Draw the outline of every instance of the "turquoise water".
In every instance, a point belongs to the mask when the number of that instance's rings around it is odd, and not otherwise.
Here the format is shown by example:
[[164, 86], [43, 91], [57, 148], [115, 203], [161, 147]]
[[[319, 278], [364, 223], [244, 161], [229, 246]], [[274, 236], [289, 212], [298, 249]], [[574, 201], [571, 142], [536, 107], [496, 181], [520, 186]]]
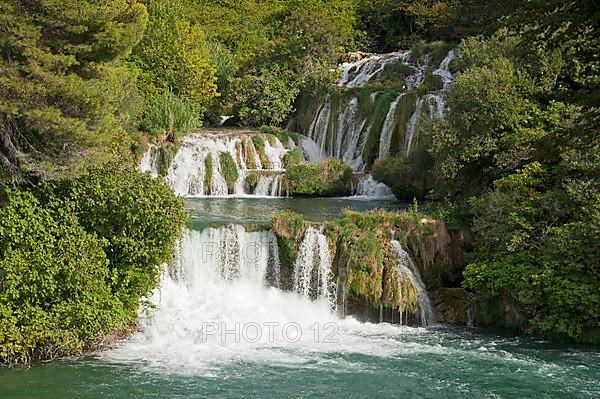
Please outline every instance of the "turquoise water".
[[[362, 323], [350, 318], [342, 319], [330, 311], [328, 305], [265, 286], [254, 279], [230, 282], [212, 282], [205, 268], [216, 267], [210, 262], [196, 262], [201, 253], [193, 250], [203, 243], [197, 234], [189, 236], [183, 263], [192, 264], [199, 284], [163, 278], [162, 287], [151, 299], [159, 307], [150, 318], [141, 315], [139, 331], [115, 349], [78, 358], [35, 364], [28, 370], [0, 370], [0, 398], [130, 398], [134, 397], [175, 398], [215, 397], [220, 398], [413, 398], [600, 398], [600, 349], [580, 346], [563, 346], [522, 338], [495, 335], [474, 329], [435, 326], [426, 329], [387, 324]], [[188, 205], [193, 211], [193, 230], [203, 230], [206, 224], [247, 223], [267, 223], [278, 209], [293, 209], [316, 221], [340, 215], [343, 208], [361, 210], [373, 208], [396, 209], [403, 205], [387, 201], [362, 201], [343, 199], [306, 200], [302, 199], [263, 199], [205, 198], [189, 200]], [[207, 321], [230, 327], [236, 324], [297, 323], [302, 332], [297, 341], [283, 340], [278, 331], [273, 339], [263, 336], [257, 341], [224, 335], [204, 336]], [[324, 335], [328, 327], [334, 328], [334, 335]], [[262, 233], [257, 239], [268, 240], [269, 236]]]
[[151, 397], [157, 398], [204, 397], [234, 398], [239, 397], [263, 398], [268, 397], [301, 398], [346, 397], [359, 398], [376, 397], [463, 398], [518, 398], [533, 397], [572, 398], [600, 396], [600, 352], [578, 348], [556, 347], [517, 338], [504, 338], [467, 331], [450, 329], [404, 332], [398, 331], [397, 337], [388, 336], [386, 345], [397, 348], [392, 356], [376, 356], [363, 353], [323, 353], [311, 355], [303, 362], [256, 362], [234, 361], [221, 368], [198, 374], [181, 369], [155, 369], [144, 363], [116, 363], [94, 356], [79, 360], [64, 360], [46, 364], [37, 364], [29, 370], [0, 371], [1, 396], [7, 398], [31, 397], [44, 398], [71, 397], [106, 398]]
[[191, 198], [187, 200], [188, 207], [192, 210], [192, 221], [195, 227], [199, 228], [208, 224], [225, 224], [229, 223], [242, 224], [269, 223], [272, 217], [276, 212], [288, 209], [293, 210], [304, 215], [307, 220], [319, 222], [341, 216], [344, 210], [364, 211], [372, 209], [398, 210], [406, 207], [408, 204], [396, 201], [383, 199], [373, 200], [346, 198], [254, 198], [250, 197], [238, 198], [206, 198]]

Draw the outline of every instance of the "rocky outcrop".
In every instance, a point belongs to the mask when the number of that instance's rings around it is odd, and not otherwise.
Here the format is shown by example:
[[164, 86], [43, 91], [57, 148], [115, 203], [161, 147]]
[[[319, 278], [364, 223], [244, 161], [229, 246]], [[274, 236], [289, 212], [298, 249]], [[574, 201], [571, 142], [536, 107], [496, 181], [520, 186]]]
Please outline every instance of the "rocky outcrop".
[[472, 301], [469, 293], [461, 288], [445, 286], [446, 281], [453, 281], [456, 274], [462, 270], [462, 249], [468, 238], [464, 233], [450, 233], [444, 223], [412, 213], [375, 211], [364, 213], [346, 212], [342, 218], [330, 221], [321, 226], [304, 221], [300, 215], [287, 211], [275, 216], [272, 223], [273, 229], [279, 240], [282, 274], [291, 275], [299, 246], [307, 229], [317, 229], [327, 238], [330, 259], [331, 281], [335, 282], [336, 290], [335, 300], [339, 311], [345, 314], [351, 314], [365, 320], [425, 324], [434, 320], [457, 324], [467, 324]]

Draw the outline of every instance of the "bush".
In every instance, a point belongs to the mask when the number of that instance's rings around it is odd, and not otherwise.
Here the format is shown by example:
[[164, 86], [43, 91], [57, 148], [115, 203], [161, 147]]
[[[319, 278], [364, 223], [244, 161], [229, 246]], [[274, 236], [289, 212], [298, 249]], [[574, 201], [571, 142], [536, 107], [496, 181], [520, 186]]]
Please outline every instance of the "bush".
[[71, 211], [73, 204], [56, 199], [44, 207], [31, 193], [8, 191], [8, 206], [0, 209], [0, 340], [0, 364], [28, 364], [31, 360], [79, 353], [112, 330], [121, 327], [128, 316], [118, 298], [113, 296], [108, 283], [110, 279], [107, 258], [103, 249], [107, 242], [94, 234], [86, 232]]
[[165, 134], [172, 140], [178, 137], [181, 137], [187, 134], [193, 129], [199, 126], [200, 120], [200, 115], [195, 112], [170, 91], [165, 94], [157, 98], [148, 108], [145, 112], [143, 118], [141, 128], [154, 136]]
[[105, 248], [106, 255], [109, 261], [109, 283], [114, 294], [132, 310], [136, 308], [140, 297], [147, 296], [159, 281], [161, 265], [171, 260], [186, 216], [183, 201], [174, 194], [162, 179], [153, 179], [148, 175], [139, 174], [133, 165], [113, 162], [101, 168], [93, 169], [80, 178], [62, 184], [49, 193], [68, 199], [73, 205], [73, 210], [81, 225], [88, 231], [106, 240], [108, 244]]
[[311, 195], [332, 196], [347, 195], [350, 190], [350, 186], [352, 175], [352, 171], [350, 167], [342, 161], [335, 159], [328, 159], [328, 160], [315, 164], [302, 163], [288, 166], [285, 176], [288, 187], [293, 194], [304, 195]]
[[305, 162], [304, 154], [303, 153], [300, 147], [297, 147], [292, 150], [286, 153], [283, 158], [284, 167], [287, 168], [293, 165], [296, 165]]
[[389, 158], [377, 161], [373, 166], [372, 175], [375, 180], [382, 182], [389, 186], [396, 197], [400, 199], [410, 200], [414, 198], [424, 198], [432, 186], [433, 182], [432, 170], [433, 164], [431, 158], [425, 150], [428, 138], [422, 137], [417, 146], [411, 153], [408, 158]]
[[28, 364], [31, 360], [78, 354], [98, 347], [116, 335], [129, 331], [135, 323], [140, 299], [150, 293], [158, 284], [162, 264], [171, 260], [185, 216], [182, 200], [176, 197], [162, 180], [154, 180], [147, 174], [139, 174], [133, 165], [110, 163], [102, 168], [92, 169], [78, 179], [39, 187], [33, 192], [7, 191], [6, 205], [0, 209], [0, 364]]

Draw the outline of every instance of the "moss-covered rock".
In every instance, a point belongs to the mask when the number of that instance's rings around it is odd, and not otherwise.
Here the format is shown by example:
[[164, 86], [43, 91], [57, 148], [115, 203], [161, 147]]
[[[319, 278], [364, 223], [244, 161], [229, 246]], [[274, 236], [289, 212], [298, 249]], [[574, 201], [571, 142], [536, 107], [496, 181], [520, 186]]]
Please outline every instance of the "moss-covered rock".
[[253, 193], [255, 189], [258, 182], [259, 178], [258, 174], [253, 172], [254, 173], [249, 173], [245, 178], [245, 185], [246, 183], [248, 189], [247, 192], [252, 193]]
[[459, 325], [467, 325], [471, 323], [473, 300], [473, 294], [462, 288], [458, 288], [442, 287], [432, 292], [431, 296], [433, 305], [435, 309], [438, 321]]
[[252, 136], [252, 141], [261, 163], [263, 169], [271, 168], [271, 163], [269, 159], [266, 154], [265, 149], [266, 144], [263, 136], [259, 135]]
[[166, 176], [173, 160], [178, 152], [179, 147], [176, 143], [168, 142], [163, 142], [157, 147], [156, 151], [158, 152], [157, 161], [157, 171], [160, 176]]
[[297, 253], [297, 249], [300, 239], [305, 228], [305, 222], [301, 214], [299, 214], [290, 210], [286, 210], [277, 213], [272, 219], [272, 227], [274, 232], [278, 239], [279, 247], [279, 254], [282, 265], [290, 265], [294, 263]]
[[204, 160], [205, 169], [204, 182], [204, 190], [206, 195], [210, 195], [211, 193], [213, 169], [214, 168], [213, 163], [212, 155], [209, 153]]
[[351, 188], [352, 170], [348, 165], [337, 159], [329, 159], [317, 164], [302, 163], [290, 165], [287, 169], [285, 175], [285, 182], [291, 194], [298, 195], [336, 196], [345, 195], [350, 194]]
[[221, 171], [224, 178], [227, 184], [229, 192], [233, 192], [235, 184], [239, 176], [238, 173], [237, 165], [234, 160], [230, 153], [226, 152], [221, 152], [219, 155], [221, 167]]
[[246, 138], [242, 141], [245, 157], [245, 164], [248, 169], [256, 169], [257, 167], [256, 159], [257, 157], [256, 149], [253, 142], [251, 138]]

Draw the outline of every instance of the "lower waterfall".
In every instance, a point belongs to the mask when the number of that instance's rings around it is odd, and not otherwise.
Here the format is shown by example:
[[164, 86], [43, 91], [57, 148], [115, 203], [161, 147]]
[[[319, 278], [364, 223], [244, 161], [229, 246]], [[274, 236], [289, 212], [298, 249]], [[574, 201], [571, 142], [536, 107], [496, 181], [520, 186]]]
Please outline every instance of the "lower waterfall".
[[336, 300], [335, 296], [336, 286], [332, 281], [331, 266], [331, 257], [326, 237], [321, 230], [311, 226], [307, 230], [303, 239], [298, 249], [298, 253], [294, 267], [295, 271], [294, 280], [294, 290], [307, 298], [314, 299], [323, 299], [327, 301], [333, 310], [336, 306]]
[[280, 270], [277, 240], [272, 230], [246, 231], [242, 225], [230, 225], [216, 228], [206, 228], [202, 231], [186, 230], [182, 238], [177, 263], [163, 273], [161, 285], [148, 300], [156, 306], [154, 310], [141, 312], [139, 330], [125, 345], [101, 355], [118, 362], [142, 361], [150, 368], [164, 368], [181, 373], [200, 373], [211, 376], [230, 363], [241, 361], [287, 364], [306, 363], [320, 354], [354, 352], [383, 356], [406, 351], [407, 347], [398, 347], [384, 337], [398, 335], [400, 331], [414, 332], [419, 329], [404, 326], [402, 331], [390, 324], [361, 323], [351, 317], [341, 318], [332, 308], [335, 288], [330, 279], [331, 261], [326, 237], [318, 227], [309, 228], [300, 247], [294, 280], [296, 292], [286, 292], [277, 288], [280, 284]]

